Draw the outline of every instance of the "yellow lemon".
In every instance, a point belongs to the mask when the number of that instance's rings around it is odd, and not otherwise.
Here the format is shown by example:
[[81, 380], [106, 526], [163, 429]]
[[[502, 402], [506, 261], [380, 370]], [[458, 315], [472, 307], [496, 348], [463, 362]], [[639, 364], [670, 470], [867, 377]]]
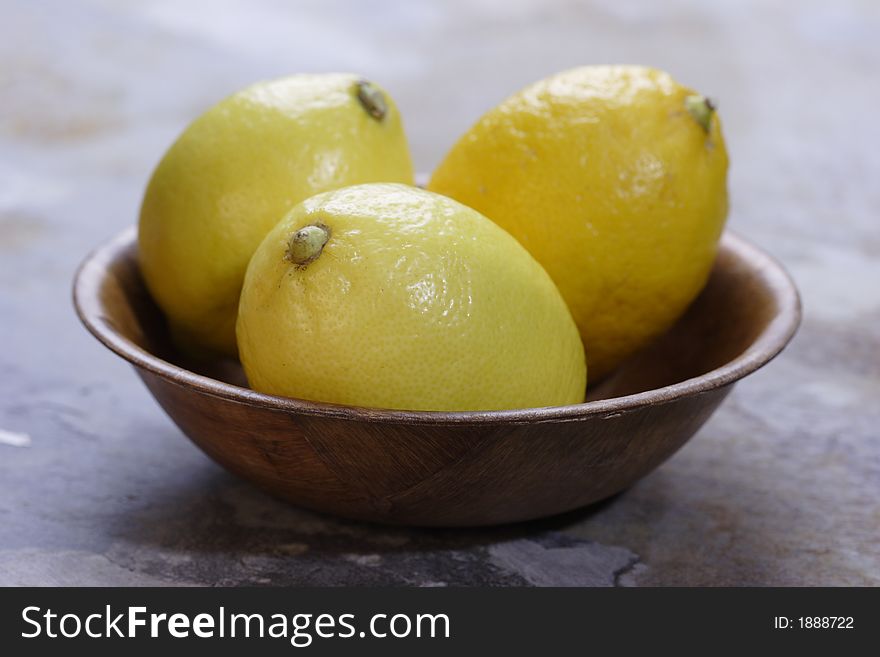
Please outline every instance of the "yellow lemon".
[[475, 211], [448, 198], [410, 186], [395, 184], [364, 184], [321, 194], [300, 203], [273, 228], [254, 254], [247, 271], [241, 297], [237, 328], [240, 357], [252, 388], [268, 393], [342, 404], [413, 410], [486, 410], [559, 405], [582, 402], [587, 378], [583, 348], [569, 310], [546, 271], [509, 234]]
[[701, 290], [713, 263], [728, 209], [726, 182], [728, 159], [718, 118], [711, 103], [661, 71], [641, 67], [582, 67], [552, 76], [517, 93], [483, 116], [455, 145], [433, 175], [427, 188], [450, 196], [480, 211], [514, 235], [548, 271], [566, 299], [584, 340], [592, 380], [598, 379], [670, 326]]
[[167, 316], [177, 343], [192, 352], [236, 354], [235, 320], [243, 277], [250, 257], [270, 229], [287, 210], [313, 194], [351, 184], [377, 181], [412, 182], [412, 165], [399, 114], [390, 97], [377, 86], [349, 74], [298, 75], [254, 85], [223, 100], [195, 120], [168, 150], [152, 176], [142, 204], [139, 227], [140, 263], [149, 290]]

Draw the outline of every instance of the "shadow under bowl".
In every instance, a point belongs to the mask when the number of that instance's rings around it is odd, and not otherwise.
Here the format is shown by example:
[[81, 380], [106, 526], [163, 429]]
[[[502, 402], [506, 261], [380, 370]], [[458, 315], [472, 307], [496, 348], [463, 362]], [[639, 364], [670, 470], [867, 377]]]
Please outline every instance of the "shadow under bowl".
[[76, 274], [74, 298], [78, 315], [89, 331], [113, 352], [130, 362], [160, 405], [190, 439], [224, 468], [297, 505], [361, 520], [424, 526], [465, 526], [499, 524], [557, 514], [601, 500], [628, 487], [666, 460], [700, 428], [738, 381], [770, 361], [792, 338], [800, 322], [800, 301], [792, 280], [773, 258], [736, 235], [725, 233], [713, 272], [703, 292], [670, 331], [604, 381], [590, 389], [587, 403], [559, 407], [486, 412], [410, 412], [343, 406], [262, 394], [248, 389], [238, 363], [190, 364], [173, 347], [164, 317], [147, 292], [139, 271], [135, 231], [131, 228], [90, 255]]

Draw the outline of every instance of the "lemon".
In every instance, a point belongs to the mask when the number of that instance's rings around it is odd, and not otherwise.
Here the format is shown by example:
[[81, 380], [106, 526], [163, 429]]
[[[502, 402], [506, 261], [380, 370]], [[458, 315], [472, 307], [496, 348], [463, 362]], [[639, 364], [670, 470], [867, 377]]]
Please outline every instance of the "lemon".
[[568, 308], [547, 273], [510, 235], [477, 212], [446, 197], [404, 184], [363, 184], [317, 195], [298, 205], [277, 224], [254, 253], [243, 284], [237, 327], [239, 351], [249, 383], [257, 391], [332, 403], [411, 410], [487, 410], [560, 405], [582, 402], [587, 378], [583, 347]]
[[278, 219], [298, 202], [316, 193], [351, 184], [375, 181], [412, 182], [412, 166], [400, 117], [391, 98], [377, 86], [349, 74], [300, 75], [254, 85], [223, 100], [195, 120], [168, 150], [153, 174], [143, 201], [138, 229], [141, 268], [150, 292], [167, 316], [177, 343], [192, 352], [236, 354], [235, 323], [241, 284], [250, 256]]
[[552, 76], [517, 93], [483, 116], [454, 146], [432, 176], [427, 188], [450, 196], [480, 211], [514, 235], [548, 271], [567, 301], [584, 340], [592, 380], [600, 378], [671, 325], [704, 286], [715, 257], [728, 208], [726, 181], [728, 159], [718, 117], [710, 103], [660, 70], [641, 67], [581, 67]]

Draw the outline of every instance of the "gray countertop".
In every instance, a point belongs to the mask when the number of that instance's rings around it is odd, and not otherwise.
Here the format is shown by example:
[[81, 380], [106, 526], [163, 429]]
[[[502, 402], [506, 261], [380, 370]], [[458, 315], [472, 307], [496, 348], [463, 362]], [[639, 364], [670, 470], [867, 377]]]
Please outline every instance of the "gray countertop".
[[[879, 585], [880, 579], [880, 212], [879, 48], [880, 5], [870, 2], [548, 2], [469, 0], [442, 3], [270, 2], [20, 2], [3, 2], [0, 24], [0, 585], [460, 584], [693, 585]], [[417, 166], [428, 171], [476, 116], [528, 82], [576, 64], [617, 62], [654, 64], [719, 100], [731, 155], [732, 227], [784, 260], [802, 290], [806, 314], [799, 336], [775, 362], [741, 383], [699, 434], [673, 458], [630, 490], [596, 507], [540, 522], [488, 530], [436, 531], [383, 528], [344, 521], [285, 506], [221, 470], [187, 441], [160, 410], [127, 365], [106, 351], [78, 325], [70, 303], [70, 285], [75, 266], [92, 247], [135, 222], [145, 180], [164, 149], [191, 118], [224, 95], [255, 80], [303, 71], [355, 70], [389, 87], [404, 112]]]

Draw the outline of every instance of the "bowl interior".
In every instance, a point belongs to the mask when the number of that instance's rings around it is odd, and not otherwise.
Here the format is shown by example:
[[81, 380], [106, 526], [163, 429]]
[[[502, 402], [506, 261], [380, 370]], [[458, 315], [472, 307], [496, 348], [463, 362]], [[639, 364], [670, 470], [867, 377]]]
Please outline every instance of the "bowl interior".
[[[688, 382], [690, 393], [695, 386], [714, 387], [725, 385], [764, 364], [781, 350], [796, 330], [800, 315], [798, 296], [791, 280], [774, 260], [742, 239], [728, 233], [723, 237], [718, 257], [705, 289], [672, 329], [602, 382], [590, 382], [587, 401], [606, 400], [666, 389]], [[150, 297], [139, 272], [134, 230], [129, 230], [91, 256], [79, 273], [75, 292], [78, 311], [89, 329], [111, 349], [142, 366], [144, 359], [160, 359], [166, 372], [177, 368], [235, 386], [247, 387], [240, 365], [233, 361], [196, 362], [186, 358], [173, 346], [164, 316]]]

